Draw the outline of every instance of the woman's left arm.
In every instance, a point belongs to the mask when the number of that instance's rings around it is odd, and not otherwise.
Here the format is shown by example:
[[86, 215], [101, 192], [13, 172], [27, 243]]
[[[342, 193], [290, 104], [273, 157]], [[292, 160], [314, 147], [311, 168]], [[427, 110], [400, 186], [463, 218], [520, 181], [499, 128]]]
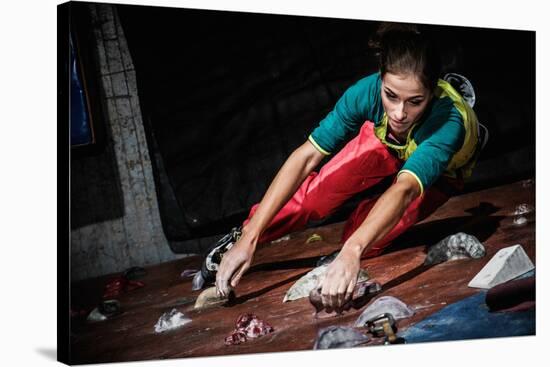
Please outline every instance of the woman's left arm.
[[408, 206], [420, 195], [421, 189], [418, 181], [413, 175], [405, 171], [400, 174], [395, 183], [382, 194], [361, 225], [345, 242], [338, 256], [329, 266], [321, 284], [322, 288], [321, 293], [323, 304], [328, 310], [341, 308], [347, 299], [352, 295], [357, 279], [357, 275], [360, 269], [360, 262], [361, 254], [385, 236], [399, 222]]

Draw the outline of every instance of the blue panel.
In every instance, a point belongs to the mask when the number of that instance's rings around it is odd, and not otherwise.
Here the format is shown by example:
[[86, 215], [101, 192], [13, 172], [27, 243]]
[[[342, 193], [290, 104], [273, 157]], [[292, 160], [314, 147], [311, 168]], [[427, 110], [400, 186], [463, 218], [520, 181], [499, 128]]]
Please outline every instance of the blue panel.
[[81, 79], [78, 70], [74, 47], [71, 38], [70, 43], [71, 53], [70, 72], [71, 76], [70, 115], [71, 145], [77, 145], [90, 144], [92, 141], [92, 135], [90, 125], [89, 113], [86, 105], [85, 92], [82, 87]]
[[535, 335], [536, 330], [535, 313], [535, 308], [520, 312], [490, 312], [485, 302], [486, 291], [480, 291], [479, 293], [447, 306], [434, 314], [403, 331], [397, 334], [406, 339], [406, 343], [459, 340], [470, 339], [514, 336]]

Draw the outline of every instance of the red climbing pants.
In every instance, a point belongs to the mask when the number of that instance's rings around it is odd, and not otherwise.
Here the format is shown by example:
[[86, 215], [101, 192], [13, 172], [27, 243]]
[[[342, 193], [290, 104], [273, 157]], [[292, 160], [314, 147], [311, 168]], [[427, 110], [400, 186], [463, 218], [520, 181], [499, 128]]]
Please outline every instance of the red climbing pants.
[[[281, 237], [291, 232], [305, 228], [309, 222], [319, 221], [334, 213], [339, 206], [356, 194], [360, 193], [373, 186], [389, 176], [395, 176], [404, 162], [391, 154], [388, 148], [375, 136], [372, 123], [367, 121], [363, 125], [358, 135], [317, 172], [311, 173], [305, 180], [291, 199], [278, 213], [259, 239], [260, 243], [268, 242]], [[415, 199], [410, 205], [397, 225], [382, 239], [363, 254], [363, 258], [377, 256], [397, 237], [413, 225], [428, 216], [449, 199], [451, 192], [462, 189], [462, 181], [443, 177], [437, 183], [426, 189], [423, 196]], [[363, 222], [379, 197], [374, 197], [361, 201], [347, 221], [344, 228], [341, 243], [345, 242]], [[258, 207], [256, 203], [252, 208], [244, 225], [246, 225]]]

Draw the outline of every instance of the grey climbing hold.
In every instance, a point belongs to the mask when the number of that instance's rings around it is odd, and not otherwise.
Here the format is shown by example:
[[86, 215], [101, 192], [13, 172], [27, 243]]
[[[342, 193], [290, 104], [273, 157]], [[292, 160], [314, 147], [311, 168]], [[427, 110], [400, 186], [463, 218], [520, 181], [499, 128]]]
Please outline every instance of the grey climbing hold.
[[388, 313], [392, 315], [395, 320], [406, 318], [413, 316], [415, 311], [399, 299], [391, 296], [382, 296], [373, 301], [361, 314], [355, 323], [354, 327], [361, 327], [365, 326], [366, 322], [375, 317], [381, 314]]
[[[291, 301], [305, 297], [309, 297], [310, 292], [317, 287], [318, 284], [326, 272], [328, 265], [322, 265], [312, 270], [295, 282], [285, 295], [283, 302]], [[368, 280], [369, 278], [367, 271], [362, 268], [359, 272], [357, 280], [358, 283]]]
[[87, 316], [87, 321], [92, 322], [97, 322], [106, 320], [117, 315], [121, 313], [121, 309], [120, 304], [117, 300], [105, 300]]
[[369, 337], [355, 329], [348, 327], [332, 326], [323, 329], [319, 331], [313, 349], [323, 349], [346, 348], [351, 348], [365, 343], [369, 341]]
[[200, 271], [199, 271], [194, 275], [192, 283], [192, 289], [193, 291], [202, 289], [202, 288], [205, 283], [205, 281]]
[[98, 306], [98, 310], [104, 315], [109, 318], [110, 317], [112, 317], [121, 313], [121, 308], [120, 303], [116, 300], [105, 300]]
[[474, 236], [461, 232], [448, 236], [434, 245], [429, 250], [423, 265], [432, 265], [451, 260], [461, 259], [470, 257], [471, 258], [480, 258], [485, 256], [485, 248], [481, 242]]

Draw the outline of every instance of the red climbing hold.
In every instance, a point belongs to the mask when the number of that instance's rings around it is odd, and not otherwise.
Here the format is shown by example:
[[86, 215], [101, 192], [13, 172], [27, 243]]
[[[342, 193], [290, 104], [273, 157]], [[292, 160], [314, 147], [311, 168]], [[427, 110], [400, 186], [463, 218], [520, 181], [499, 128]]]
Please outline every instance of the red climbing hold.
[[225, 345], [236, 345], [247, 341], [248, 338], [255, 338], [266, 335], [269, 333], [274, 331], [273, 327], [267, 322], [260, 319], [254, 314], [241, 314], [236, 321], [236, 329], [231, 332], [230, 335], [225, 338]]

